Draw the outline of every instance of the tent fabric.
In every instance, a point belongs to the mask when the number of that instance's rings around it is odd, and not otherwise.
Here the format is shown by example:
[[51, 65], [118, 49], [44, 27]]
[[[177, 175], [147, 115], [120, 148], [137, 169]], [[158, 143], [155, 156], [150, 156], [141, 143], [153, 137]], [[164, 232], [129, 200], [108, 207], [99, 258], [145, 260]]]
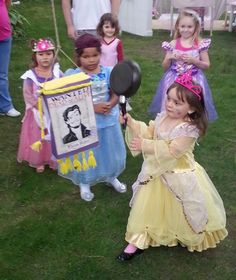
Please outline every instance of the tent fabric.
[[[215, 0], [214, 18], [214, 19], [218, 19], [225, 13], [226, 9], [226, 0]], [[170, 13], [171, 0], [157, 0], [157, 8], [160, 15], [164, 13]], [[201, 0], [199, 0], [200, 3]], [[181, 2], [183, 2], [182, 0]]]

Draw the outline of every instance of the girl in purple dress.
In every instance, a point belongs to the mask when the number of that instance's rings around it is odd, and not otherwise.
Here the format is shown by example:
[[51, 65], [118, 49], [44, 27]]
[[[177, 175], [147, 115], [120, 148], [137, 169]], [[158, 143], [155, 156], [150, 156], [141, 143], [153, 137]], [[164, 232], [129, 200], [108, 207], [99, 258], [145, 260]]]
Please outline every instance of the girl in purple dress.
[[162, 63], [165, 73], [160, 82], [152, 102], [149, 108], [149, 111], [155, 118], [156, 114], [164, 110], [164, 106], [167, 90], [174, 81], [177, 76], [189, 71], [191, 71], [194, 81], [201, 85], [204, 95], [205, 107], [209, 121], [213, 121], [217, 119], [217, 115], [209, 86], [203, 71], [204, 70], [209, 68], [210, 64], [208, 53], [209, 48], [211, 43], [211, 39], [201, 39], [199, 35], [201, 27], [200, 24], [200, 20], [197, 13], [193, 10], [185, 9], [180, 14], [176, 22], [174, 38], [170, 43], [166, 42], [163, 42], [162, 46], [166, 52], [165, 58]]
[[23, 93], [25, 104], [25, 114], [23, 119], [17, 158], [18, 162], [26, 161], [31, 167], [36, 168], [36, 172], [43, 172], [45, 165], [49, 165], [51, 169], [56, 169], [57, 165], [56, 161], [52, 157], [49, 126], [50, 122], [49, 117], [46, 109], [44, 105], [43, 109], [44, 113], [43, 117], [45, 138], [42, 142], [41, 150], [35, 152], [30, 146], [41, 138], [41, 128], [40, 115], [38, 109], [38, 91], [40, 83], [61, 77], [62, 73], [59, 68], [59, 63], [54, 64], [55, 48], [54, 44], [51, 39], [47, 38], [46, 39], [32, 40], [31, 44], [33, 53], [32, 58], [33, 63], [32, 68], [24, 73], [21, 77], [23, 80]]

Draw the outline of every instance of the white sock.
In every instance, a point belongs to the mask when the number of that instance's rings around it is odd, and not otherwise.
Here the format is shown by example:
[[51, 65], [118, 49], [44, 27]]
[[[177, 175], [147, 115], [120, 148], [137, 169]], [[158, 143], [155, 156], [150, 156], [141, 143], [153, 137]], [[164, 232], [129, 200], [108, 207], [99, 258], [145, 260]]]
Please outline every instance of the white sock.
[[88, 184], [80, 184], [80, 194], [82, 199], [86, 201], [90, 201], [94, 198], [94, 194], [92, 193], [90, 189], [90, 185]]

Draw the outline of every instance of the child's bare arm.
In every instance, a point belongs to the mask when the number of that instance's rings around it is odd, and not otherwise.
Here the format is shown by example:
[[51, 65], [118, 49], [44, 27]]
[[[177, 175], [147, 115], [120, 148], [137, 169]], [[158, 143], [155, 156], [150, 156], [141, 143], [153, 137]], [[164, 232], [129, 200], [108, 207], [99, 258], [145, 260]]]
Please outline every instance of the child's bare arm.
[[210, 64], [209, 56], [207, 51], [203, 51], [202, 53], [201, 51], [199, 58], [193, 57], [188, 55], [184, 55], [182, 56], [182, 60], [188, 64], [193, 64], [195, 65], [200, 69], [204, 70], [209, 68]]

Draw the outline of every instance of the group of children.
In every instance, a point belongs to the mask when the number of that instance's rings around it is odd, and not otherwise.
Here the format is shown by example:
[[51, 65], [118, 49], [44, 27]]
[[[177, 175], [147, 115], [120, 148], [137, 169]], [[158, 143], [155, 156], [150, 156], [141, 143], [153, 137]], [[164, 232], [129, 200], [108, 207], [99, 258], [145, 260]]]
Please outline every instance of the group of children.
[[[78, 172], [71, 171], [67, 175], [58, 173], [80, 187], [81, 198], [90, 202], [94, 196], [90, 188], [98, 182], [105, 182], [113, 186], [115, 190], [121, 193], [126, 192], [126, 185], [120, 182], [117, 178], [125, 168], [126, 160], [126, 151], [120, 124], [126, 122], [125, 140], [133, 156], [141, 154], [143, 158], [142, 168], [133, 186], [133, 196], [130, 203], [131, 209], [125, 239], [128, 243], [117, 259], [121, 261], [126, 261], [141, 253], [150, 246], [175, 246], [180, 244], [190, 251], [202, 251], [213, 247], [227, 236], [225, 211], [222, 201], [213, 184], [202, 167], [194, 159], [193, 150], [198, 138], [205, 134], [208, 122], [216, 119], [217, 115], [212, 98], [210, 89], [203, 71], [210, 66], [208, 51], [210, 40], [200, 39], [200, 22], [197, 14], [190, 10], [183, 10], [176, 21], [174, 40], [169, 43], [164, 42], [163, 47], [166, 52], [162, 65], [166, 72], [160, 82], [149, 110], [155, 117], [155, 121], [150, 121], [149, 125], [135, 120], [128, 114], [124, 116], [120, 115], [118, 105], [118, 98], [108, 85], [112, 66], [123, 59], [123, 49], [121, 41], [116, 37], [119, 32], [118, 21], [109, 14], [103, 15], [97, 29], [100, 38], [89, 34], [85, 34], [75, 40], [75, 48], [77, 69], [67, 69], [64, 75], [71, 75], [76, 73], [83, 72], [90, 76], [92, 83], [92, 95], [100, 96], [100, 102], [93, 100], [99, 140], [99, 146], [94, 149], [97, 165], [95, 169]], [[18, 156], [18, 162], [26, 161], [39, 172], [43, 171], [46, 164], [56, 170], [56, 162], [51, 153], [49, 123], [45, 128], [45, 139], [39, 152], [33, 151], [30, 147], [40, 136], [40, 125], [37, 106], [39, 84], [52, 79], [58, 78], [63, 75], [55, 61], [55, 46], [49, 38], [32, 42], [32, 68], [22, 75], [24, 82], [23, 91], [26, 107], [26, 111], [23, 120]], [[101, 87], [94, 86], [94, 81], [101, 83]], [[45, 114], [45, 123], [49, 117]]]

